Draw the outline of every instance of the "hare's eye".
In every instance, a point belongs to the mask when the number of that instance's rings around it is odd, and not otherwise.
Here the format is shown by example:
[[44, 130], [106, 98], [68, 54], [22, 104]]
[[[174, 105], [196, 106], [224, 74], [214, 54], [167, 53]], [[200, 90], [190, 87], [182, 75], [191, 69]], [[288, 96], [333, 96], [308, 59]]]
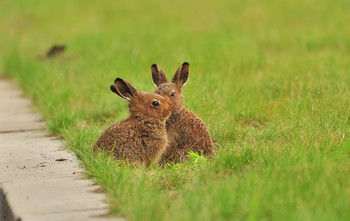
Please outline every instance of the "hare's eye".
[[156, 107], [154, 106], [159, 106], [160, 105], [158, 101], [154, 101], [152, 102], [152, 106]]
[[169, 95], [172, 97], [176, 96], [175, 95], [175, 92], [173, 92]]

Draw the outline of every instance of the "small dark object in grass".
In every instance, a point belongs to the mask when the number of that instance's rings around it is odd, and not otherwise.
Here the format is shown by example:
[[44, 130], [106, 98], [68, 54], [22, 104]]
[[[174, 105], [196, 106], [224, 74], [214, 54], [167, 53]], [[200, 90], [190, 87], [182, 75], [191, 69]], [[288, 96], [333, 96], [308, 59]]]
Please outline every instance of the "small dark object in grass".
[[54, 160], [56, 161], [67, 161], [69, 159], [60, 158], [58, 159]]
[[64, 45], [54, 45], [47, 51], [46, 56], [47, 58], [51, 58], [60, 54], [66, 49], [66, 46]]

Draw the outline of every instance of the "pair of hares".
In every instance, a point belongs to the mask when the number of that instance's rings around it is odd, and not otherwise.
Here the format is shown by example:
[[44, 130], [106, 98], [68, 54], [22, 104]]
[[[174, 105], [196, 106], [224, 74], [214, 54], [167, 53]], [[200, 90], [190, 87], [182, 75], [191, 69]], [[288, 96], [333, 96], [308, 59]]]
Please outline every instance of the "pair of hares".
[[186, 61], [176, 71], [171, 82], [168, 81], [166, 76], [160, 67], [153, 63], [151, 68], [153, 81], [157, 88], [156, 93], [138, 91], [128, 82], [119, 78], [115, 80], [114, 84], [110, 87], [112, 91], [121, 97], [129, 101], [129, 108], [130, 116], [122, 121], [113, 124], [103, 132], [97, 141], [94, 146], [94, 150], [101, 149], [108, 151], [112, 151], [117, 159], [125, 159], [133, 163], [145, 163], [148, 165], [152, 162], [181, 161], [185, 159], [189, 151], [210, 155], [214, 154], [213, 143], [204, 123], [199, 117], [189, 110], [185, 108], [182, 93], [182, 88], [188, 80], [189, 72], [189, 65]]

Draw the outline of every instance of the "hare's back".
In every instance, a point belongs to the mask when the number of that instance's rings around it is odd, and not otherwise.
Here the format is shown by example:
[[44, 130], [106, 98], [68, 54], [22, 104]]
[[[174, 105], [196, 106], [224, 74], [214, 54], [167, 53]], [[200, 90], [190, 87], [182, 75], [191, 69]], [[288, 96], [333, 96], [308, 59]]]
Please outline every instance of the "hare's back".
[[200, 118], [193, 112], [189, 110], [186, 110], [179, 121], [182, 123], [181, 127], [185, 128], [186, 129], [182, 131], [185, 132], [183, 133], [190, 134], [195, 137], [199, 137], [203, 138], [203, 136], [210, 136], [206, 126], [203, 120]]
[[176, 129], [179, 133], [177, 137], [177, 138], [181, 139], [178, 141], [180, 145], [186, 146], [191, 145], [197, 145], [202, 149], [208, 149], [209, 152], [211, 152], [210, 149], [212, 149], [212, 140], [209, 132], [203, 120], [197, 116], [194, 112], [191, 111], [186, 109], [185, 112], [178, 121], [177, 127]]
[[124, 120], [116, 123], [115, 123], [108, 127], [101, 135], [97, 141], [94, 147], [94, 149], [100, 149], [102, 148], [106, 150], [110, 150], [116, 148], [121, 148], [125, 146], [129, 146], [127, 145], [136, 141], [134, 140], [137, 139], [137, 131], [134, 124], [132, 124], [132, 122], [127, 119]]

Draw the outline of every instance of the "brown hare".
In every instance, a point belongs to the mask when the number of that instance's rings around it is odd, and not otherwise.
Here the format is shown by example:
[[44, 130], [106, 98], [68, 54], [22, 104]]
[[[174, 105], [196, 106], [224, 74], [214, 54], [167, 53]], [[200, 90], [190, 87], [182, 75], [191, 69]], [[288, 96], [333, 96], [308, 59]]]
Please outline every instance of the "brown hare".
[[156, 93], [164, 97], [172, 108], [171, 116], [166, 121], [166, 126], [169, 143], [167, 150], [163, 154], [162, 161], [183, 161], [190, 150], [191, 151], [196, 152], [200, 154], [201, 152], [206, 156], [214, 154], [213, 142], [204, 122], [193, 112], [185, 108], [184, 99], [182, 93], [182, 88], [187, 82], [189, 74], [189, 63], [185, 62], [178, 68], [173, 77], [171, 82], [169, 82], [166, 76], [161, 68], [155, 64], [151, 65], [152, 78], [154, 83], [157, 87]]
[[169, 116], [171, 112], [171, 108], [165, 99], [161, 96], [157, 94], [149, 92], [137, 91], [130, 83], [125, 80], [117, 78], [114, 83], [110, 88], [114, 93], [129, 101], [129, 108], [130, 116], [119, 122], [114, 123], [104, 131], [98, 139], [93, 148], [94, 150], [101, 149], [109, 152], [113, 152], [117, 159], [125, 159], [129, 162], [134, 163], [144, 163], [148, 165], [152, 162], [158, 162], [166, 148], [168, 143], [165, 125], [165, 121]]

